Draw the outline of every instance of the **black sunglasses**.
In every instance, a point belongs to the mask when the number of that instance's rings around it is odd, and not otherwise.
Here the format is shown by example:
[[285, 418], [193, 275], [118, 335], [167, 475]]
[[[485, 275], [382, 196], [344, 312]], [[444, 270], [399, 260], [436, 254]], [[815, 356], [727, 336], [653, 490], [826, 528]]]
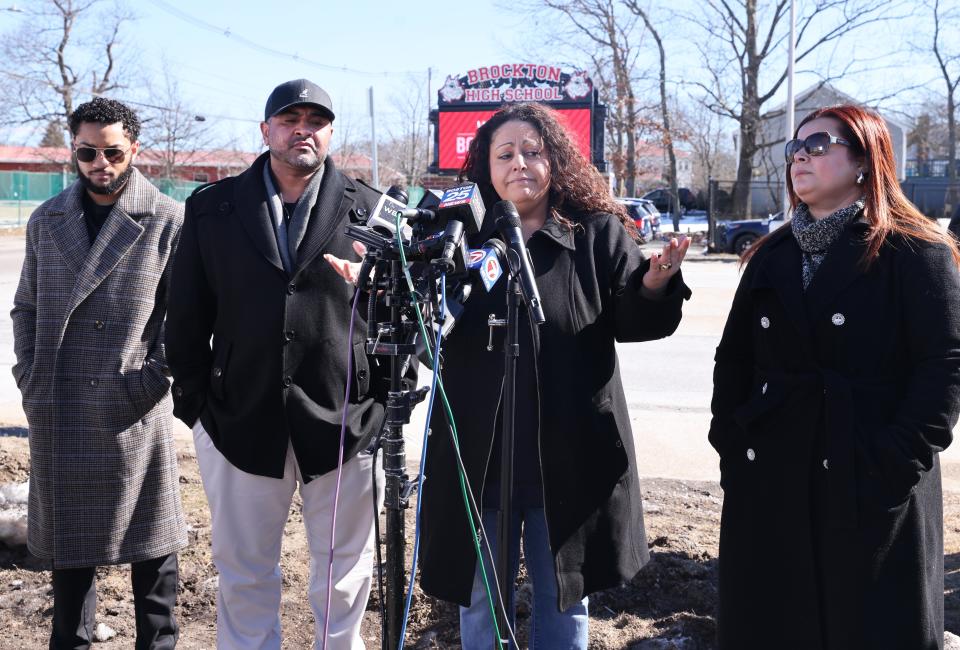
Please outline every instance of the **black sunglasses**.
[[804, 139], [793, 139], [786, 142], [785, 147], [785, 160], [787, 164], [793, 163], [795, 154], [801, 151], [805, 151], [810, 156], [821, 156], [826, 154], [830, 144], [840, 144], [848, 147], [852, 145], [848, 140], [834, 136], [827, 132], [818, 132], [810, 135]]
[[99, 148], [82, 146], [73, 148], [78, 161], [86, 163], [92, 162], [96, 159], [98, 152], [102, 152], [106, 161], [110, 163], [119, 163], [124, 159], [129, 149], [122, 149], [113, 147]]

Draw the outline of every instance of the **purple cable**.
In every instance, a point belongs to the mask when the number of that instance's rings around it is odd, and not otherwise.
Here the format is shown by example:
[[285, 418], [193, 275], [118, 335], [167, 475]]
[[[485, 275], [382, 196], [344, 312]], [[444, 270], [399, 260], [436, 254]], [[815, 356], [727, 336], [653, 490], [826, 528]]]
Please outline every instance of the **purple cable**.
[[[349, 329], [350, 335], [350, 341], [347, 352], [347, 375], [339, 446], [336, 483], [332, 520], [331, 524], [330, 545], [327, 572], [327, 590], [324, 619], [323, 639], [322, 648], [326, 649], [329, 630], [330, 612], [333, 583], [333, 558], [335, 542], [336, 519], [340, 494], [347, 418], [348, 413], [350, 389], [352, 382], [353, 350], [353, 336], [355, 320], [359, 298], [361, 292], [357, 288], [352, 307]], [[378, 517], [378, 512], [373, 514]]]

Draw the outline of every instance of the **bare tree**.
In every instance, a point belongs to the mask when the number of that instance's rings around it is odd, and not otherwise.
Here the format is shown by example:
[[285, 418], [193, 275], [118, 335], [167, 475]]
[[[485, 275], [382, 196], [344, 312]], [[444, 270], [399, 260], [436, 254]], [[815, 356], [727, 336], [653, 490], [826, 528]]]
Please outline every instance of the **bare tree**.
[[118, 52], [121, 30], [125, 23], [133, 19], [133, 15], [121, 5], [108, 6], [100, 0], [38, 0], [24, 9], [25, 17], [20, 28], [3, 36], [1, 49], [7, 69], [17, 70], [16, 74], [5, 74], [1, 88], [8, 103], [7, 120], [21, 123], [34, 122], [46, 123], [55, 122], [63, 130], [79, 96], [101, 95], [122, 88], [123, 72]]
[[939, 158], [947, 159], [948, 153], [948, 127], [946, 119], [946, 108], [942, 105], [936, 105], [942, 98], [938, 96], [924, 103], [921, 112], [912, 118], [913, 126], [907, 137], [907, 145], [915, 148], [915, 158], [919, 169], [922, 169], [933, 160]]
[[684, 110], [677, 109], [677, 130], [683, 133], [693, 152], [694, 162], [694, 186], [700, 189], [706, 189], [711, 179], [730, 179], [736, 172], [736, 160], [733, 152], [730, 148], [730, 126], [723, 128], [731, 123], [726, 119], [707, 109], [702, 102], [695, 101], [689, 103]]
[[636, 143], [638, 127], [638, 109], [633, 84], [633, 70], [638, 53], [634, 32], [637, 16], [630, 15], [624, 16], [622, 11], [617, 10], [618, 4], [613, 0], [574, 0], [565, 2], [558, 0], [542, 0], [543, 5], [564, 15], [580, 34], [600, 49], [601, 53], [593, 55], [595, 65], [602, 61], [609, 64], [609, 80], [613, 89], [614, 116], [623, 127], [621, 134], [624, 140], [623, 163], [624, 189], [627, 196], [634, 196], [636, 187]]
[[[957, 155], [957, 90], [960, 85], [960, 47], [956, 47], [957, 40], [956, 30], [960, 25], [960, 9], [955, 2], [945, 3], [940, 0], [933, 0], [927, 3], [932, 12], [933, 24], [933, 38], [932, 49], [946, 87], [946, 108], [948, 143], [947, 177], [951, 182], [956, 181], [958, 174], [956, 159]], [[950, 50], [948, 44], [955, 46]]]
[[672, 217], [675, 231], [679, 231], [680, 206], [677, 172], [677, 163], [668, 107], [668, 97], [666, 85], [666, 56], [662, 38], [650, 19], [648, 12], [639, 6], [636, 0], [627, 0], [626, 5], [633, 13], [641, 18], [648, 32], [652, 35], [658, 48], [659, 60], [659, 83], [660, 105], [662, 124], [662, 143], [668, 155], [668, 177], [671, 202]]
[[[703, 29], [706, 38], [693, 40], [709, 44], [699, 46], [709, 80], [693, 82], [705, 93], [708, 108], [739, 122], [740, 151], [733, 200], [734, 212], [748, 213], [750, 185], [755, 156], [762, 145], [758, 141], [762, 105], [774, 97], [786, 79], [787, 71], [782, 58], [788, 27], [789, 0], [703, 0], [698, 14], [689, 16], [689, 20]], [[896, 18], [885, 11], [892, 6], [891, 0], [819, 0], [805, 5], [806, 9], [797, 19], [797, 62], [803, 61], [829, 44], [834, 44], [850, 33], [872, 23]], [[720, 50], [710, 50], [713, 43], [721, 44]], [[760, 88], [765, 80], [769, 80], [765, 88]]]
[[168, 64], [164, 60], [161, 87], [149, 87], [151, 102], [143, 112], [143, 132], [141, 137], [144, 147], [156, 153], [161, 165], [161, 179], [178, 179], [176, 171], [178, 167], [200, 162], [210, 148], [214, 147], [215, 138], [212, 130], [203, 116], [199, 115], [183, 101], [178, 82], [172, 73]]
[[388, 137], [386, 142], [379, 147], [381, 166], [389, 166], [403, 174], [406, 178], [408, 185], [417, 185], [429, 162], [430, 144], [428, 134], [428, 112], [427, 79], [410, 75], [406, 90], [392, 97], [391, 103], [395, 111], [395, 121], [386, 127]]

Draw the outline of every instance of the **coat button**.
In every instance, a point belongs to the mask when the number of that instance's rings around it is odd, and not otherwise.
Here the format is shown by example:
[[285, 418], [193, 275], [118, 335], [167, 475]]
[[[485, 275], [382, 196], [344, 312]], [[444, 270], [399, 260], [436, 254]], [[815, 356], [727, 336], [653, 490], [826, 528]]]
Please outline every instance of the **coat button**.
[[223, 373], [221, 368], [220, 367], [216, 367], [214, 368], [213, 369], [213, 375], [216, 379], [217, 378], [221, 377]]
[[104, 324], [102, 321], [98, 320], [94, 322], [94, 328], [97, 330], [101, 330], [104, 328]]
[[829, 469], [828, 459], [824, 458], [822, 462], [824, 469], [827, 470]]
[[366, 208], [360, 207], [356, 210], [358, 216], [362, 217], [366, 216], [367, 212]]
[[294, 340], [295, 338], [295, 331], [293, 330], [288, 330], [284, 332], [284, 340], [288, 342]]
[[173, 389], [173, 393], [175, 397], [182, 397], [183, 393], [183, 391], [182, 387], [178, 386]]
[[362, 370], [358, 371], [358, 379], [362, 381], [367, 379], [367, 374], [368, 374], [366, 370]]
[[287, 376], [283, 378], [283, 384], [284, 388], [288, 388], [291, 386], [293, 382], [291, 377]]
[[218, 210], [221, 212], [227, 212], [230, 208], [230, 203], [226, 201], [219, 203]]
[[831, 318], [832, 323], [836, 326], [840, 326], [844, 325], [845, 321], [845, 316], [840, 312], [834, 314]]
[[288, 295], [293, 295], [296, 291], [296, 284], [294, 283], [289, 283], [287, 287], [287, 291]]
[[98, 379], [94, 378], [89, 380], [89, 385], [92, 387], [97, 387], [99, 383]]
[[764, 396], [767, 392], [768, 388], [768, 383], [765, 382], [762, 386], [761, 391]]
[[748, 448], [746, 452], [747, 459], [750, 461], [754, 461], [756, 457], [756, 454], [753, 448]]
[[770, 326], [770, 320], [767, 316], [763, 316], [760, 320], [761, 327], [765, 329], [769, 328]]

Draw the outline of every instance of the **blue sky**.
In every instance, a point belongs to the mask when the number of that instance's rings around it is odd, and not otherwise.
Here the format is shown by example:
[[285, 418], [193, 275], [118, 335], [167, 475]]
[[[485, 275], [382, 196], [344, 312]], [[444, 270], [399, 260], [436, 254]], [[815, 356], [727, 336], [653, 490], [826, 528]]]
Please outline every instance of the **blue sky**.
[[[550, 18], [543, 12], [520, 12], [517, 3], [504, 0], [463, 3], [413, 1], [400, 3], [365, 0], [270, 0], [253, 3], [222, 0], [142, 0], [129, 4], [140, 18], [125, 28], [126, 53], [137, 56], [135, 70], [142, 80], [120, 94], [127, 98], [148, 101], [144, 85], [162, 78], [163, 60], [176, 76], [184, 101], [243, 149], [256, 149], [259, 139], [257, 126], [266, 96], [278, 82], [305, 76], [325, 87], [332, 96], [338, 117], [335, 127], [365, 134], [368, 130], [367, 89], [373, 85], [378, 107], [378, 135], [386, 131], [397, 117], [396, 99], [426, 87], [428, 67], [432, 69], [432, 103], [443, 78], [480, 66], [523, 59], [562, 65], [590, 63], [586, 52], [556, 44]], [[881, 62], [878, 70], [838, 84], [841, 89], [855, 96], [882, 96], [910, 80], [935, 79], [935, 71], [927, 67], [904, 74]], [[689, 38], [675, 29], [681, 20], [666, 22], [669, 75], [676, 90], [702, 72], [698, 55]], [[834, 70], [854, 52], [867, 59], [889, 47], [889, 24], [882, 30], [867, 31], [832, 52]], [[25, 15], [0, 11], [0, 34], [22, 23]], [[242, 39], [289, 55], [279, 57], [242, 43]], [[678, 0], [669, 7], [696, 8], [694, 0]], [[798, 90], [814, 83], [814, 76], [798, 78]], [[909, 23], [900, 23], [900, 39], [912, 34]], [[292, 55], [327, 64], [333, 69], [294, 59]], [[652, 2], [657, 11], [665, 10], [665, 3]], [[0, 0], [0, 8], [11, 6], [10, 0]], [[814, 66], [824, 70], [828, 63], [817, 61]], [[904, 99], [885, 99], [891, 106]], [[785, 88], [770, 106], [782, 100]]]
[[[285, 80], [307, 76], [331, 93], [339, 120], [359, 122], [352, 128], [367, 128], [367, 89], [372, 86], [384, 120], [390, 120], [392, 98], [419, 82], [426, 86], [428, 68], [433, 67], [433, 92], [444, 76], [503, 59], [503, 47], [519, 30], [520, 17], [509, 16], [488, 2], [472, 2], [468, 7], [450, 12], [451, 3], [435, 2], [398, 3], [363, 0], [329, 1], [268, 0], [264, 2], [157, 0], [141, 0], [131, 5], [139, 18], [124, 29], [126, 50], [137, 54], [139, 71], [148, 80], [162, 79], [163, 59], [175, 73], [185, 100], [200, 113], [250, 120], [223, 126], [238, 136], [243, 147], [254, 141], [266, 97], [274, 86]], [[290, 57], [274, 56], [239, 42], [237, 36], [266, 47], [352, 71], [322, 68]], [[19, 24], [25, 15], [0, 11], [0, 34]], [[131, 88], [119, 94], [139, 99], [144, 95], [143, 89]], [[200, 25], [200, 21], [219, 28], [216, 32]], [[0, 7], [9, 7], [9, 0], [0, 0]], [[477, 28], [481, 25], [498, 25], [494, 28]]]

